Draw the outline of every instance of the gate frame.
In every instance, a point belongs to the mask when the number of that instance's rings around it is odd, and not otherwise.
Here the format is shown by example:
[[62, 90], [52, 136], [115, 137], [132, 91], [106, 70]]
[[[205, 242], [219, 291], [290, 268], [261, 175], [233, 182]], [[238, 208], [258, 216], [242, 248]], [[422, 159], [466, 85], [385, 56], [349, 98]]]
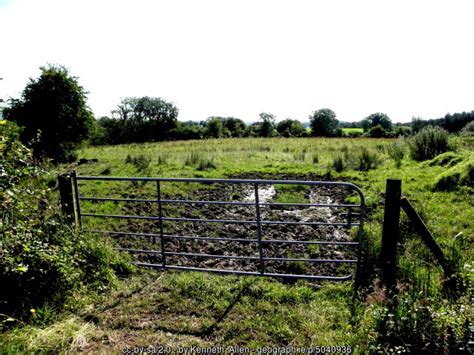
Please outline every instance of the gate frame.
[[[160, 234], [150, 233], [121, 232], [94, 230], [84, 230], [93, 233], [116, 235], [125, 235], [146, 236], [160, 239], [160, 250], [146, 250], [123, 248], [116, 248], [123, 251], [161, 254], [162, 260], [160, 264], [136, 262], [135, 265], [163, 269], [199, 271], [228, 274], [300, 279], [342, 281], [352, 279], [354, 275], [357, 283], [361, 265], [365, 212], [366, 208], [364, 195], [357, 185], [346, 182], [290, 180], [235, 179], [170, 178], [136, 177], [78, 176], [74, 170], [69, 176], [73, 188], [75, 224], [82, 229], [82, 217], [116, 218], [158, 220]], [[298, 185], [321, 186], [341, 186], [349, 188], [357, 193], [360, 200], [360, 204], [279, 203], [259, 202], [258, 185]], [[245, 184], [254, 186], [255, 202], [228, 201], [171, 200], [161, 199], [161, 182], [201, 183], [206, 184]], [[262, 228], [264, 224], [272, 225], [282, 224], [335, 226], [348, 228], [353, 227], [358, 227], [357, 236], [358, 241], [354, 242], [283, 240], [278, 239], [272, 240], [262, 239]], [[203, 204], [244, 205], [255, 206], [256, 212], [256, 221], [211, 219], [173, 218], [163, 216], [163, 203], [178, 204]], [[222, 223], [252, 224], [257, 226], [257, 239], [191, 236], [174, 236], [164, 234], [163, 221], [182, 221], [189, 222]], [[329, 259], [285, 258], [269, 258], [263, 256], [263, 247], [264, 243], [275, 244], [294, 244], [337, 245], [358, 246], [357, 260]], [[157, 199], [135, 199], [92, 197], [84, 197], [79, 194], [78, 180], [113, 181], [137, 181], [156, 182]], [[260, 206], [286, 206], [340, 208], [348, 208], [347, 223], [303, 222], [277, 221], [261, 221]], [[231, 255], [195, 254], [191, 253], [171, 253], [165, 251], [165, 240], [174, 238], [179, 239], [230, 241], [258, 243], [258, 257]], [[355, 272], [345, 276], [336, 276], [316, 275], [269, 273], [265, 272], [265, 261], [297, 261], [317, 263], [357, 263]], [[96, 201], [137, 202], [158, 203], [159, 216], [136, 216], [81, 213], [80, 200]], [[255, 272], [236, 270], [192, 267], [166, 264], [166, 255], [177, 255], [216, 258], [243, 259], [260, 261], [260, 272]], [[358, 224], [352, 222], [353, 208], [359, 208]]]

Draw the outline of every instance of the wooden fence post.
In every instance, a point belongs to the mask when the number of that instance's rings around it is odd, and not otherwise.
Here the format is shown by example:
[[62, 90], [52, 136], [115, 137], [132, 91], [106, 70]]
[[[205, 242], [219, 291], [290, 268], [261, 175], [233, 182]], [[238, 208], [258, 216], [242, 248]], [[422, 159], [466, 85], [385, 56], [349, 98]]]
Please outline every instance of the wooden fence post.
[[383, 227], [381, 252], [382, 268], [382, 280], [387, 289], [390, 298], [396, 294], [396, 279], [397, 257], [397, 246], [399, 239], [400, 231], [399, 227], [400, 215], [401, 184], [401, 180], [397, 179], [387, 179], [386, 184], [386, 192], [384, 216]]
[[58, 184], [60, 196], [62, 211], [65, 217], [68, 222], [73, 223], [75, 219], [74, 214], [74, 207], [73, 194], [72, 183], [70, 174], [59, 174], [58, 177]]

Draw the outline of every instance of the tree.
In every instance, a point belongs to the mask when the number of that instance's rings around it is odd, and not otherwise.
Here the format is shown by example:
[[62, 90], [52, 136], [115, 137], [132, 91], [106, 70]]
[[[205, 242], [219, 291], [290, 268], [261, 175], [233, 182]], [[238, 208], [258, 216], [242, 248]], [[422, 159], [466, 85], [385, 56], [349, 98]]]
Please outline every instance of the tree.
[[365, 132], [369, 131], [371, 127], [372, 128], [378, 125], [379, 125], [386, 131], [391, 131], [392, 129], [392, 124], [391, 120], [386, 114], [382, 113], [373, 113], [365, 118], [362, 122], [362, 126]]
[[241, 137], [245, 134], [246, 126], [245, 122], [238, 118], [230, 117], [225, 117], [227, 118], [223, 118], [223, 124], [224, 128], [228, 130], [228, 131], [232, 137]]
[[276, 128], [279, 134], [284, 137], [300, 137], [304, 135], [306, 131], [302, 123], [297, 120], [289, 119], [289, 118], [279, 122], [276, 126]]
[[145, 96], [143, 97], [130, 97], [122, 99], [116, 109], [112, 111], [112, 116], [122, 123], [123, 130], [122, 135], [125, 142], [139, 142], [163, 140], [168, 137], [170, 130], [176, 128], [177, 123], [178, 109], [174, 104], [167, 102], [163, 99], [159, 98]]
[[62, 66], [49, 65], [41, 68], [41, 75], [37, 80], [31, 79], [23, 91], [20, 99], [10, 100], [10, 107], [4, 110], [5, 119], [17, 122], [23, 129], [20, 138], [26, 144], [32, 147], [36, 159], [50, 158], [57, 162], [72, 161], [74, 157], [74, 150], [81, 141], [88, 137], [94, 126], [94, 118], [86, 103], [86, 92], [78, 83], [77, 78], [70, 76], [67, 69]]
[[266, 113], [264, 112], [259, 115], [261, 122], [260, 132], [260, 136], [265, 137], [270, 137], [274, 136], [276, 132], [275, 125], [275, 121], [276, 119], [274, 115], [270, 113]]
[[224, 127], [221, 119], [220, 119], [216, 117], [210, 117], [206, 123], [206, 129], [205, 133], [206, 137], [215, 138], [222, 138], [224, 134]]
[[335, 135], [336, 130], [338, 123], [335, 112], [327, 108], [323, 108], [314, 112], [309, 118], [313, 136], [331, 136]]

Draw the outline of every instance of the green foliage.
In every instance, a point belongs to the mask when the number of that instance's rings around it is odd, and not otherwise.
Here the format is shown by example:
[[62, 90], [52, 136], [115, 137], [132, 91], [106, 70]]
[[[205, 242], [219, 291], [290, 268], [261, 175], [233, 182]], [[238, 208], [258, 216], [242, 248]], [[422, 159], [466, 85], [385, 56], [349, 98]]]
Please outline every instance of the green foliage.
[[122, 99], [115, 110], [112, 111], [112, 118], [106, 117], [101, 118], [96, 122], [99, 126], [92, 141], [95, 144], [116, 144], [138, 142], [159, 141], [172, 137], [172, 132], [177, 135], [184, 133], [175, 131], [177, 124], [178, 108], [172, 103], [168, 102], [161, 98], [143, 96], [145, 97], [130, 97]]
[[318, 136], [329, 137], [334, 135], [338, 124], [338, 120], [336, 118], [336, 114], [332, 110], [327, 108], [323, 108], [316, 111], [309, 117], [313, 136]]
[[373, 113], [362, 120], [362, 126], [364, 130], [364, 132], [368, 132], [370, 129], [379, 125], [385, 130], [387, 131], [391, 131], [392, 129], [392, 123], [390, 118], [386, 114], [382, 113]]
[[215, 160], [213, 156], [207, 156], [205, 157], [200, 157], [196, 169], [199, 171], [204, 171], [214, 169], [217, 167]]
[[[3, 207], [1, 211], [2, 229], [0, 268], [0, 282], [2, 286], [0, 297], [0, 314], [24, 320], [42, 316], [29, 309], [42, 308], [46, 303], [52, 307], [61, 307], [70, 290], [81, 285], [94, 284], [96, 288], [103, 288], [115, 279], [115, 272], [129, 272], [130, 267], [126, 258], [117, 254], [110, 245], [92, 235], [74, 232], [71, 227], [65, 224], [55, 208], [58, 203], [51, 204], [50, 200], [51, 190], [43, 185], [48, 179], [48, 174], [38, 166], [33, 165], [32, 154], [18, 140], [18, 130], [13, 123], [3, 121], [0, 126], [1, 132], [0, 189], [0, 203]], [[9, 324], [0, 318], [0, 329]], [[47, 317], [45, 307], [43, 318]]]
[[260, 113], [259, 118], [261, 120], [260, 133], [259, 135], [262, 137], [272, 137], [276, 135], [275, 121], [276, 119], [274, 115], [270, 113], [268, 113], [262, 112], [264, 113]]
[[474, 134], [474, 120], [469, 122], [468, 122], [461, 131], [461, 134], [467, 136], [473, 136]]
[[286, 119], [277, 123], [276, 128], [277, 131], [281, 136], [286, 137], [301, 137], [305, 135], [306, 134], [306, 130], [302, 124], [297, 120], [290, 119]]
[[451, 167], [456, 164], [463, 160], [463, 158], [459, 155], [454, 152], [450, 151], [438, 155], [430, 161], [428, 163], [429, 166], [436, 166]]
[[459, 190], [460, 186], [465, 186], [470, 187], [474, 186], [474, 159], [470, 158], [472, 159], [457, 164], [438, 176], [434, 182], [433, 189], [437, 191], [450, 191]]
[[205, 136], [211, 138], [222, 138], [224, 135], [224, 128], [222, 120], [218, 118], [210, 118], [206, 123], [206, 127]]
[[357, 165], [356, 169], [362, 171], [367, 171], [376, 168], [379, 164], [380, 166], [381, 161], [378, 154], [375, 152], [373, 152], [368, 149], [364, 147], [363, 147], [357, 156]]
[[129, 163], [135, 166], [137, 170], [137, 172], [147, 172], [151, 169], [149, 169], [151, 162], [151, 158], [142, 154], [139, 155], [135, 157], [132, 157], [128, 154], [125, 160], [126, 163]]
[[429, 160], [440, 154], [450, 150], [450, 147], [448, 143], [448, 132], [438, 127], [425, 127], [418, 133], [407, 141], [412, 159], [419, 161]]
[[84, 90], [78, 83], [77, 78], [70, 76], [66, 68], [59, 66], [41, 67], [41, 76], [35, 80], [31, 79], [24, 90], [20, 100], [11, 100], [10, 107], [3, 111], [6, 119], [17, 122], [19, 126], [24, 127], [20, 137], [22, 142], [32, 147], [36, 159], [50, 158], [57, 162], [71, 161], [75, 159], [74, 151], [78, 144], [92, 133], [94, 125], [94, 119], [86, 104], [86, 94]]
[[346, 164], [343, 156], [339, 155], [338, 155], [334, 157], [332, 163], [332, 167], [335, 171], [340, 173], [341, 172], [345, 170], [346, 166]]
[[387, 152], [390, 158], [394, 161], [397, 168], [400, 168], [405, 154], [405, 144], [403, 140], [399, 139], [395, 142], [394, 142], [387, 147]]
[[379, 138], [385, 137], [387, 134], [386, 130], [379, 124], [375, 126], [374, 126], [369, 129], [369, 135], [370, 137]]

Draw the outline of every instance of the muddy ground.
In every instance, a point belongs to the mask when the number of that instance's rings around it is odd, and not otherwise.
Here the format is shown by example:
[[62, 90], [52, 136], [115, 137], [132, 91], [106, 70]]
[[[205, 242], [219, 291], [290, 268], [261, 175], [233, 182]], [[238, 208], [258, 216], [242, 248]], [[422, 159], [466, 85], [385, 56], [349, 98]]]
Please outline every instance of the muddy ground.
[[[191, 240], [166, 237], [164, 246], [167, 253], [190, 253], [254, 257], [256, 260], [228, 259], [219, 259], [194, 256], [166, 255], [166, 264], [172, 265], [219, 269], [249, 271], [259, 271], [261, 267], [258, 243], [246, 240], [258, 239], [258, 227], [254, 224], [186, 222], [164, 221], [163, 226], [164, 234], [172, 236], [190, 236], [228, 238], [238, 238], [244, 241]], [[256, 221], [254, 186], [250, 185], [214, 184], [207, 185], [195, 190], [185, 198], [189, 200], [206, 201], [238, 201], [252, 204], [243, 206], [233, 205], [183, 204], [177, 205], [163, 204], [163, 217]], [[351, 227], [303, 225], [265, 225], [261, 226], [261, 240], [316, 241], [330, 241], [343, 242], [356, 240], [356, 228]], [[306, 245], [295, 243], [264, 243], [262, 247], [263, 256], [270, 258], [353, 259], [357, 259], [357, 247], [344, 245]], [[347, 223], [347, 208], [270, 206], [260, 206], [261, 221], [325, 222]], [[264, 261], [265, 272], [273, 273], [342, 276], [353, 273], [356, 264], [340, 263], [320, 263], [296, 261]], [[152, 253], [134, 253], [134, 257], [137, 261], [162, 264], [160, 238], [152, 238], [140, 236], [123, 236], [117, 239], [120, 247], [153, 250], [158, 252]], [[308, 202], [324, 204], [338, 204], [347, 203], [346, 198], [352, 192], [344, 187], [315, 186], [305, 191], [305, 198]], [[157, 203], [126, 203], [122, 213], [128, 215], [159, 216]], [[159, 222], [130, 219], [121, 231], [141, 233], [160, 233]], [[278, 175], [266, 176], [255, 174], [248, 174], [231, 177], [249, 179], [280, 179], [321, 180], [313, 176]], [[279, 195], [272, 185], [261, 185], [259, 189], [259, 203], [272, 203]], [[163, 195], [162, 199], [176, 199], [176, 196]], [[353, 216], [353, 223], [357, 222], [357, 218]], [[356, 208], [352, 212], [359, 212]]]

